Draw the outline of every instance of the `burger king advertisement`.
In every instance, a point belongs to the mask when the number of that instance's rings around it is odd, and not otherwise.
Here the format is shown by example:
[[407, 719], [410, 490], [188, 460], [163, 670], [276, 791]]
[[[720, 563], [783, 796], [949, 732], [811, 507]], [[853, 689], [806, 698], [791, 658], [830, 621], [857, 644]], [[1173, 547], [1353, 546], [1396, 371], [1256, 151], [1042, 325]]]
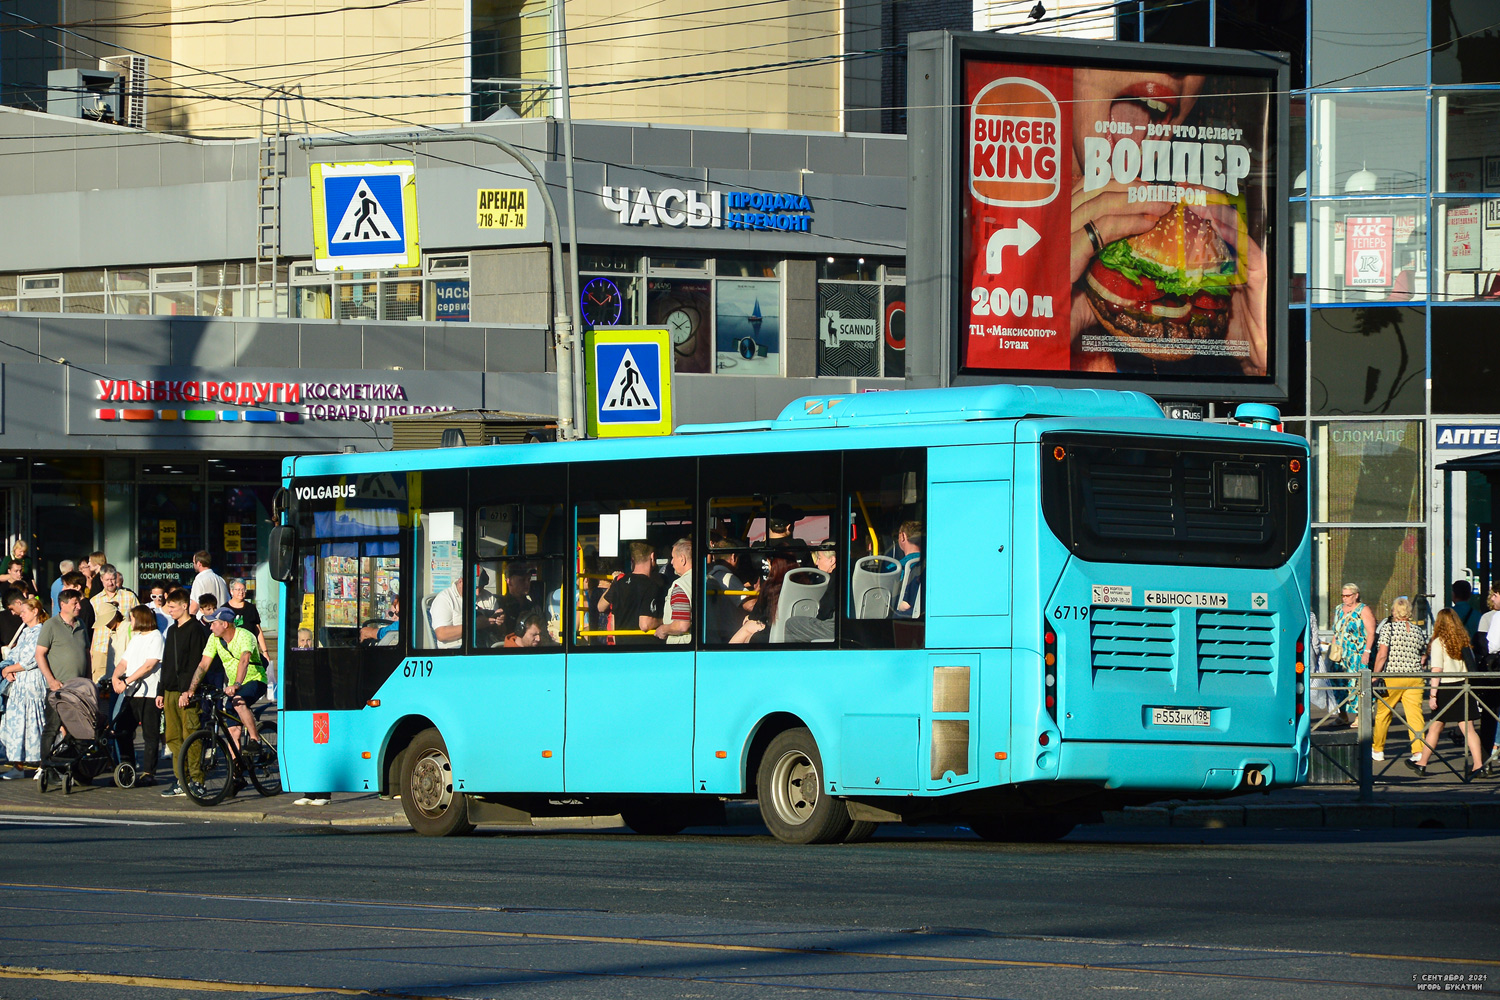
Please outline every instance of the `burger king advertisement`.
[[[947, 105], [957, 117], [945, 135], [953, 145], [951, 280], [957, 284], [951, 374], [1081, 383], [1105, 384], [1173, 382], [1222, 394], [1227, 386], [1275, 390], [1284, 331], [1284, 279], [1276, 281], [1278, 128], [1286, 113], [1279, 62], [1264, 55], [1223, 50], [1023, 39], [959, 35], [948, 54], [952, 90]], [[919, 265], [920, 240], [908, 245], [910, 263]]]

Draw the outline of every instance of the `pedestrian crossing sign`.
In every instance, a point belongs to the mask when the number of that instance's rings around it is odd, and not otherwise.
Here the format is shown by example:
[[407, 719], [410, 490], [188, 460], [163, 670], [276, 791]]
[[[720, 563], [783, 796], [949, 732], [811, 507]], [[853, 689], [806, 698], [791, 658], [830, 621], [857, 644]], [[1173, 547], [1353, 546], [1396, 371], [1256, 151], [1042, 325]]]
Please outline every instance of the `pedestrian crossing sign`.
[[612, 328], [588, 332], [586, 339], [586, 382], [588, 402], [587, 428], [589, 436], [602, 438], [669, 434], [672, 430], [671, 393], [671, 351], [669, 333], [666, 329]]
[[380, 161], [355, 163], [314, 163], [310, 165], [315, 269], [321, 272], [347, 271], [415, 267], [420, 266], [415, 169], [413, 161]]

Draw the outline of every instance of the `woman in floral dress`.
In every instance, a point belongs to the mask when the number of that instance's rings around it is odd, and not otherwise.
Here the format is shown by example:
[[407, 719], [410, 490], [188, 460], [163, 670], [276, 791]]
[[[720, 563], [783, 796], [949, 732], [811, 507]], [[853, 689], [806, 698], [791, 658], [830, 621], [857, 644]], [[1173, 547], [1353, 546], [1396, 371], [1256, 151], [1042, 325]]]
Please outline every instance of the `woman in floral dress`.
[[[0, 719], [0, 745], [5, 759], [16, 761], [38, 761], [42, 758], [41, 738], [44, 726], [47, 684], [36, 660], [37, 639], [43, 622], [49, 617], [39, 598], [31, 597], [19, 609], [24, 626], [18, 633], [8, 656], [0, 662], [0, 675], [12, 682], [7, 693], [6, 711]], [[17, 768], [0, 775], [5, 779], [26, 777], [25, 773]]]

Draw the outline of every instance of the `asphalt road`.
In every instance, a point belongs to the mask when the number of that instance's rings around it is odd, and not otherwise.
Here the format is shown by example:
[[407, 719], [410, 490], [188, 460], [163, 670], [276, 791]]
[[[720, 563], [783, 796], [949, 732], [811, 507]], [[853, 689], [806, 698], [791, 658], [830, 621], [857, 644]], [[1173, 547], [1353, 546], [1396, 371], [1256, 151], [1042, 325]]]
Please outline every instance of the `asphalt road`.
[[402, 831], [186, 823], [152, 825], [0, 815], [0, 997], [159, 999], [204, 996], [344, 996], [770, 1000], [872, 996], [944, 998], [1233, 997], [1238, 1000], [1383, 996], [1425, 985], [1500, 988], [1500, 835], [1475, 831], [1082, 830], [1058, 845], [991, 845], [954, 830], [885, 830], [869, 844], [797, 849], [738, 829], [662, 839], [619, 833], [499, 833], [436, 842]]

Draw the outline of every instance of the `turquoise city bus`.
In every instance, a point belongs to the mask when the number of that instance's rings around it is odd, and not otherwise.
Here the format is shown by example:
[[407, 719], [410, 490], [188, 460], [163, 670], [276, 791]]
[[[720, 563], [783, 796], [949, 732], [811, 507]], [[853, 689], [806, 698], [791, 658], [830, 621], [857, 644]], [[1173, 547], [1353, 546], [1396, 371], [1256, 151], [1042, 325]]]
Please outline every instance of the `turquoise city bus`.
[[[282, 581], [280, 755], [287, 789], [398, 794], [412, 827], [429, 836], [466, 832], [476, 823], [619, 813], [636, 832], [666, 834], [722, 816], [725, 800], [755, 798], [773, 835], [798, 844], [860, 839], [881, 822], [958, 822], [991, 839], [1054, 839], [1103, 810], [1175, 795], [1214, 796], [1305, 781], [1309, 732], [1302, 652], [1309, 621], [1308, 445], [1274, 430], [1275, 409], [1256, 405], [1253, 426], [1169, 420], [1141, 393], [994, 385], [799, 399], [772, 421], [682, 427], [666, 437], [287, 458], [272, 541], [274, 574]], [[651, 630], [660, 619], [679, 622], [666, 639]]]

